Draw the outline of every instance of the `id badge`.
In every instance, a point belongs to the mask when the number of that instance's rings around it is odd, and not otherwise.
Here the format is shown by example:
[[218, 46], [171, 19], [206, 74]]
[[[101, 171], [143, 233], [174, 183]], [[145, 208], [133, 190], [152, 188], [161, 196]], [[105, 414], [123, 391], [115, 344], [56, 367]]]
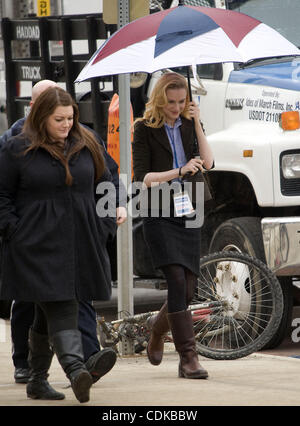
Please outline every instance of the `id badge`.
[[186, 192], [181, 192], [174, 194], [173, 198], [175, 211], [175, 215], [178, 217], [185, 216], [183, 215], [188, 215], [194, 212], [194, 208], [193, 207], [188, 193]]

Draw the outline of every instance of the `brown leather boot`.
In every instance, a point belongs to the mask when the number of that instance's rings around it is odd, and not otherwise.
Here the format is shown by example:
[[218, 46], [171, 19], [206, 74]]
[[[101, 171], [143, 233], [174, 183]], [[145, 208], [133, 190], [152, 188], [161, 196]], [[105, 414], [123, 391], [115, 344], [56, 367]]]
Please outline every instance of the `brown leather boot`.
[[174, 341], [175, 347], [180, 357], [179, 370], [179, 377], [182, 377], [190, 379], [206, 379], [208, 375], [207, 371], [200, 365], [197, 354], [193, 326], [193, 322], [191, 312], [187, 310], [168, 314], [168, 318]]
[[150, 339], [147, 346], [147, 352], [148, 358], [151, 364], [155, 365], [159, 365], [162, 361], [164, 345], [164, 336], [169, 330], [169, 323], [167, 317], [168, 308], [167, 307], [167, 303], [166, 301], [160, 310], [158, 314], [148, 319], [147, 324], [151, 331]]

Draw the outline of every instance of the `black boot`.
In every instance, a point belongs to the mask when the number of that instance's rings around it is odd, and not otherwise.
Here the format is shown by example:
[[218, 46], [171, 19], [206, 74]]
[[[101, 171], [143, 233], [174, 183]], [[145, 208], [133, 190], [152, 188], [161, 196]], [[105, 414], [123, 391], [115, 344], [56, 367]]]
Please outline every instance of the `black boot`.
[[47, 400], [60, 400], [65, 398], [65, 395], [54, 390], [47, 381], [48, 373], [53, 356], [53, 352], [50, 347], [48, 337], [48, 335], [42, 335], [37, 333], [31, 329], [29, 332], [29, 356], [28, 361], [31, 368], [31, 374], [26, 387], [27, 395], [29, 398]]
[[85, 364], [87, 369], [91, 375], [94, 383], [95, 383], [112, 369], [115, 364], [117, 357], [116, 352], [111, 348], [105, 348], [89, 357]]
[[158, 313], [158, 314], [148, 319], [147, 324], [151, 331], [150, 339], [147, 346], [147, 355], [149, 360], [151, 364], [155, 365], [159, 365], [161, 363], [163, 356], [164, 344], [164, 340], [165, 334], [170, 330], [167, 315], [168, 310], [167, 305], [167, 301], [162, 307]]
[[89, 401], [89, 392], [93, 382], [92, 378], [84, 363], [81, 334], [78, 330], [74, 329], [63, 330], [56, 333], [50, 338], [55, 352], [62, 367], [70, 381], [72, 389], [78, 401], [82, 403]]

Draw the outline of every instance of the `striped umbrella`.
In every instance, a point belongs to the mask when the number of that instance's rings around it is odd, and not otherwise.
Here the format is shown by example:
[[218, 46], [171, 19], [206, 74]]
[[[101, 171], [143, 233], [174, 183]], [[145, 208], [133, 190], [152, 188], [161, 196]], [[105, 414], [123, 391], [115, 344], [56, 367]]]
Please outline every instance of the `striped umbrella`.
[[300, 55], [300, 50], [275, 30], [258, 20], [239, 12], [215, 8], [180, 5], [179, 6], [148, 15], [138, 19], [126, 25], [112, 35], [94, 54], [75, 80], [78, 82], [95, 77], [125, 73], [140, 72], [151, 73], [161, 69], [207, 63], [228, 62], [246, 62], [253, 59], [279, 56]]

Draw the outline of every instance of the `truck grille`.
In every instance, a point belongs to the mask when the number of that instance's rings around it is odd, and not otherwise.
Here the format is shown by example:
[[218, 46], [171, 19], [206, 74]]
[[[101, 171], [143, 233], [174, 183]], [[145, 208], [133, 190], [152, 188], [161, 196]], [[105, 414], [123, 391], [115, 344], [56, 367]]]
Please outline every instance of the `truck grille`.
[[300, 153], [300, 149], [296, 149], [298, 150], [289, 150], [285, 151], [280, 154], [280, 161], [279, 165], [280, 169], [280, 179], [281, 193], [286, 196], [299, 196], [300, 194], [300, 178], [291, 179], [287, 179], [283, 176], [282, 165], [282, 158], [284, 155], [291, 154], [298, 154]]

